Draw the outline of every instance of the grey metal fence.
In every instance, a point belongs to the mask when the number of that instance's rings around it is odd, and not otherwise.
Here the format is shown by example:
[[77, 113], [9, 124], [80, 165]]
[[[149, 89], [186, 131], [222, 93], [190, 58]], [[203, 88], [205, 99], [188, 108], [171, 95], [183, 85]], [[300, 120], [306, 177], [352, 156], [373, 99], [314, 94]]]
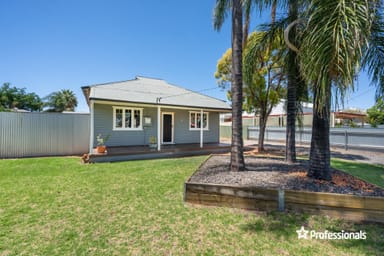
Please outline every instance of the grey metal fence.
[[12, 158], [17, 157], [40, 156], [65, 155], [76, 155], [88, 152], [89, 142], [89, 130], [90, 118], [89, 114], [69, 113], [22, 113], [0, 112], [0, 158]]
[[[354, 147], [375, 148], [384, 149], [384, 129], [356, 128], [330, 128], [330, 144], [334, 146], [343, 146], [346, 150], [349, 147]], [[265, 134], [265, 141], [285, 141], [286, 137], [286, 128], [275, 128], [267, 127]], [[310, 143], [311, 139], [311, 128], [304, 128], [296, 131], [296, 142], [301, 143]], [[248, 127], [247, 132], [247, 138], [258, 140], [259, 129], [258, 127]]]

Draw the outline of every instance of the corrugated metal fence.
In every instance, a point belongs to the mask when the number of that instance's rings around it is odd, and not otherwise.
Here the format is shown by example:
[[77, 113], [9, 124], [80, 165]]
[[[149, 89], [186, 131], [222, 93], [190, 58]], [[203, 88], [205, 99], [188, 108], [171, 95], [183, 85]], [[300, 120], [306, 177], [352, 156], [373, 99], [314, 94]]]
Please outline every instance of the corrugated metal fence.
[[0, 158], [12, 158], [17, 157], [40, 156], [65, 155], [77, 155], [89, 152], [89, 130], [90, 118], [89, 114], [69, 113], [22, 113], [0, 112]]
[[[349, 147], [376, 148], [380, 149], [384, 149], [384, 129], [356, 128], [330, 128], [330, 144], [336, 146], [343, 146], [346, 150]], [[265, 134], [265, 140], [276, 141], [285, 141], [286, 137], [286, 128], [277, 128], [267, 127]], [[311, 129], [305, 128], [304, 129], [296, 131], [296, 142], [301, 143], [310, 143], [311, 139]], [[258, 140], [259, 129], [258, 127], [248, 127], [247, 132], [248, 130], [246, 138]]]

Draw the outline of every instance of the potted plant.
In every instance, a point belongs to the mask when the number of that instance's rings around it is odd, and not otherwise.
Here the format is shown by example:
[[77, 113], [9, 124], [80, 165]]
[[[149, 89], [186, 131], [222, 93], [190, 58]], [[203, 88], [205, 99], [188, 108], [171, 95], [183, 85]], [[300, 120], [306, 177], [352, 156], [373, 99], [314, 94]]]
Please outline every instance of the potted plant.
[[101, 134], [98, 134], [96, 138], [97, 142], [97, 146], [96, 149], [98, 153], [105, 153], [106, 149], [106, 147], [105, 143], [109, 140], [110, 136], [110, 134], [109, 134], [105, 137], [103, 138]]
[[155, 136], [151, 136], [150, 138], [149, 136], [149, 146], [151, 150], [155, 150], [157, 147], [157, 140]]

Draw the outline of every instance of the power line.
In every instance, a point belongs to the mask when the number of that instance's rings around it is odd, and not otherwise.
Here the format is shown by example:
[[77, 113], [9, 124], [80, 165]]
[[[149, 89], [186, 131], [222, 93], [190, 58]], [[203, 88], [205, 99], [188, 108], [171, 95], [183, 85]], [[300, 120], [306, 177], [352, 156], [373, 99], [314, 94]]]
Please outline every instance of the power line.
[[371, 91], [371, 89], [367, 89], [367, 90], [355, 96], [348, 99], [348, 100], [352, 100], [361, 96]]
[[164, 99], [167, 98], [180, 96], [189, 94], [203, 92], [203, 91], [207, 91], [215, 89], [217, 89], [220, 87], [211, 87], [213, 88], [208, 88], [196, 91], [189, 91], [181, 94], [171, 95], [163, 97], [160, 97], [160, 99]]

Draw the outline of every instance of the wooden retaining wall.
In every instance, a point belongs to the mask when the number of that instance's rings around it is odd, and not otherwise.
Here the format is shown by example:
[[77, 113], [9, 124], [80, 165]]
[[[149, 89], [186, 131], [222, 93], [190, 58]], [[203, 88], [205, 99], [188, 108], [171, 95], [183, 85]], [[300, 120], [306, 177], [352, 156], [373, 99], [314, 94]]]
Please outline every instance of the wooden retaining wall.
[[355, 221], [370, 221], [384, 223], [384, 198], [380, 197], [367, 197], [329, 193], [311, 192], [273, 189], [269, 189], [257, 187], [220, 185], [216, 184], [206, 184], [185, 182], [184, 201], [188, 203], [214, 206], [238, 208], [249, 210], [274, 211], [276, 210], [285, 211], [285, 210], [306, 213], [324, 215]]

